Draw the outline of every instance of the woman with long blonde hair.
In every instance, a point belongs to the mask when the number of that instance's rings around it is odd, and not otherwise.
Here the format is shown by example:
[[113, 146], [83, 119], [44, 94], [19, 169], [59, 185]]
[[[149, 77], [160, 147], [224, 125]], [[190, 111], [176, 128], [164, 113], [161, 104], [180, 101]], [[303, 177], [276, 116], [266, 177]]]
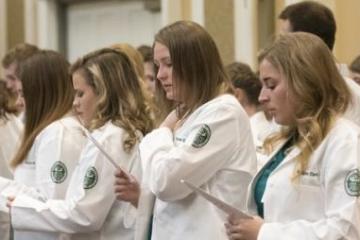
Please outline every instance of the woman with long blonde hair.
[[140, 52], [131, 45], [126, 43], [119, 43], [111, 46], [111, 48], [115, 50], [123, 53], [128, 56], [134, 68], [139, 81], [140, 86], [142, 89], [143, 94], [144, 92], [145, 103], [148, 109], [146, 110], [151, 113], [150, 114], [151, 119], [154, 121], [155, 125], [161, 124], [160, 123], [161, 119], [159, 119], [160, 117], [160, 109], [156, 106], [155, 99], [152, 92], [148, 88], [146, 80], [144, 64], [144, 60]]
[[[111, 49], [106, 48], [88, 54], [74, 63], [71, 68], [73, 86], [75, 90], [74, 109], [79, 118], [88, 132], [116, 162], [116, 163], [129, 177], [131, 173], [138, 178], [142, 178], [139, 164], [138, 145], [143, 136], [153, 128], [145, 105], [143, 94], [137, 79], [136, 73], [129, 59], [125, 54]], [[51, 232], [58, 234], [57, 239], [75, 239], [99, 240], [104, 239], [133, 239], [136, 210], [130, 203], [118, 201], [112, 189], [115, 180], [114, 173], [117, 167], [113, 165], [92, 141], [88, 141], [82, 153], [77, 167], [73, 175], [64, 200], [49, 199], [43, 202], [21, 196], [17, 197], [11, 204], [13, 229], [24, 228], [34, 231]]]
[[255, 217], [251, 219], [238, 219], [231, 217], [226, 225], [229, 238], [233, 240], [242, 239], [325, 239], [329, 240], [342, 239], [360, 239], [360, 233], [360, 173], [359, 169], [360, 159], [360, 130], [358, 126], [342, 117], [350, 102], [349, 90], [338, 71], [332, 54], [321, 39], [312, 34], [299, 32], [281, 35], [270, 47], [264, 50], [260, 57], [260, 77], [263, 87], [258, 99], [272, 115], [277, 123], [283, 125], [283, 130], [267, 139], [265, 143], [268, 150], [272, 152], [267, 162], [258, 173], [252, 183], [249, 194], [249, 210]]

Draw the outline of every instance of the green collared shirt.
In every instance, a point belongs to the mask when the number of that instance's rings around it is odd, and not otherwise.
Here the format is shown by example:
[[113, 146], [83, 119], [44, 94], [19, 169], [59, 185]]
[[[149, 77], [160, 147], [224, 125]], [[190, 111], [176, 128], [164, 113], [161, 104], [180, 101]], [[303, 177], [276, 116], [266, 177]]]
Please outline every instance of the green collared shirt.
[[254, 196], [255, 202], [257, 207], [258, 215], [263, 218], [264, 216], [264, 210], [262, 200], [261, 202], [266, 187], [267, 181], [270, 175], [279, 165], [284, 159], [286, 157], [286, 153], [289, 148], [292, 144], [292, 140], [289, 140], [273, 157], [268, 164], [266, 164], [259, 174], [259, 176], [255, 184], [254, 192]]

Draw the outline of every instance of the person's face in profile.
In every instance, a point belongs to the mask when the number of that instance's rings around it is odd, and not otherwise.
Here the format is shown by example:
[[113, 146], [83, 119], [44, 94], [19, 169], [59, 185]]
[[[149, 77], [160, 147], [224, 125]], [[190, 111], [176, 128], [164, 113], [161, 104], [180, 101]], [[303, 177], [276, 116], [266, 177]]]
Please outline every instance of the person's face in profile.
[[281, 72], [277, 69], [268, 61], [265, 58], [261, 63], [259, 67], [260, 76], [260, 80], [262, 84], [262, 88], [259, 97], [259, 102], [263, 105], [265, 110], [272, 116], [276, 123], [283, 125], [291, 125], [295, 124], [295, 120], [294, 109], [296, 109], [296, 106], [293, 95], [288, 88], [287, 80]]
[[173, 67], [169, 50], [166, 46], [158, 42], [156, 42], [154, 48], [154, 63], [159, 71], [155, 74], [160, 83], [166, 94], [167, 99], [172, 100], [179, 101], [179, 99], [177, 99], [175, 82], [173, 79]]

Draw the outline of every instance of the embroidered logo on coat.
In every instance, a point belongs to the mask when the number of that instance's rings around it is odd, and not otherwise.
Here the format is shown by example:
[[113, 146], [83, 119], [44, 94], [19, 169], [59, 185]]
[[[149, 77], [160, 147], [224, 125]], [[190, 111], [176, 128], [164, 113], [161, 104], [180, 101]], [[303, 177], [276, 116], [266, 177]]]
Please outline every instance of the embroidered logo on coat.
[[204, 124], [200, 129], [196, 135], [194, 140], [192, 144], [193, 147], [196, 148], [200, 148], [207, 144], [211, 136], [211, 131], [208, 125]]
[[98, 179], [98, 175], [97, 171], [95, 167], [89, 167], [87, 170], [87, 171], [84, 178], [83, 188], [86, 189], [90, 189], [94, 187], [97, 183]]
[[59, 161], [56, 161], [53, 165], [51, 169], [51, 178], [54, 183], [63, 183], [67, 176], [67, 170], [66, 166], [63, 162]]
[[348, 195], [356, 197], [359, 197], [360, 195], [360, 173], [359, 169], [354, 169], [348, 173], [345, 179], [345, 189]]

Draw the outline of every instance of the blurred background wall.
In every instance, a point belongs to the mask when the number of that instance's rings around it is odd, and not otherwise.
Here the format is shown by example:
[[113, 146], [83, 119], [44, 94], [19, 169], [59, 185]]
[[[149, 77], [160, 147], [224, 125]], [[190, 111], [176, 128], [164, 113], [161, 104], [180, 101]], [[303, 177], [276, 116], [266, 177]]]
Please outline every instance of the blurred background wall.
[[[4, 55], [8, 49], [19, 43], [24, 42], [32, 43], [42, 48], [48, 48], [62, 52], [72, 62], [78, 57], [92, 50], [115, 43], [124, 42], [130, 43], [136, 47], [142, 44], [152, 44], [154, 34], [163, 26], [175, 21], [185, 19], [197, 22], [205, 27], [214, 38], [220, 50], [225, 64], [229, 63], [235, 60], [246, 62], [256, 69], [256, 58], [258, 51], [268, 43], [278, 33], [277, 16], [284, 7], [300, 0], [0, 0], [0, 57]], [[360, 54], [360, 29], [357, 25], [360, 21], [360, 0], [317, 0], [332, 9], [335, 15], [338, 28], [334, 53], [339, 62], [350, 63], [353, 58]]]

